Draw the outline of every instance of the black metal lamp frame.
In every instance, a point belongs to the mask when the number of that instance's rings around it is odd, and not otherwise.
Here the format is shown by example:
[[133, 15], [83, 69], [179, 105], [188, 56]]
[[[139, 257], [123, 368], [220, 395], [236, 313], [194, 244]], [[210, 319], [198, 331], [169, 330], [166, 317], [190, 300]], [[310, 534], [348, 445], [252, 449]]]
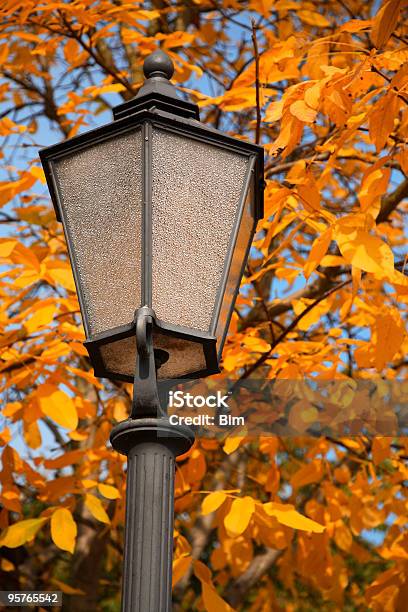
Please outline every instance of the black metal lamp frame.
[[[232, 300], [228, 293], [228, 280], [242, 216], [248, 197], [252, 197], [251, 206], [251, 238], [255, 232], [257, 222], [263, 215], [263, 148], [232, 137], [198, 122], [198, 107], [190, 102], [186, 102], [169, 93], [177, 90], [163, 78], [149, 78], [136, 99], [116, 107], [113, 112], [116, 121], [40, 151], [40, 155], [58, 221], [62, 221], [72, 260], [72, 266], [87, 337], [85, 344], [96, 376], [132, 382], [133, 376], [107, 369], [102, 359], [101, 346], [135, 335], [134, 321], [95, 335], [90, 335], [86, 315], [73, 248], [66, 228], [57, 176], [54, 167], [55, 162], [66, 156], [120, 135], [140, 130], [142, 134], [143, 192], [141, 305], [152, 306], [152, 128], [157, 127], [163, 130], [247, 156], [248, 168], [233, 228], [209, 332], [204, 332], [154, 319], [154, 326], [162, 334], [202, 344], [206, 363], [205, 369], [185, 374], [186, 378], [204, 377], [219, 372], [219, 362], [228, 327], [250, 246], [249, 244], [240, 270], [238, 282], [234, 284]], [[217, 326], [224, 299], [230, 302], [222, 336], [217, 342]], [[151, 82], [160, 81], [152, 90]], [[147, 88], [147, 93], [142, 92]]]

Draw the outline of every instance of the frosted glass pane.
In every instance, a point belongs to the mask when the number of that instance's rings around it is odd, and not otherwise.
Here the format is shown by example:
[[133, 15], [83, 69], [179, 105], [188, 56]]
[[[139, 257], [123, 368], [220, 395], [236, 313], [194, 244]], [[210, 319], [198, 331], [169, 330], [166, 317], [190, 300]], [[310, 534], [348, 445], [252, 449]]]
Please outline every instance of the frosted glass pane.
[[[190, 373], [198, 372], [206, 367], [206, 362], [202, 344], [200, 344], [160, 334], [155, 330], [153, 337], [154, 347], [169, 352], [169, 359], [166, 363], [162, 365], [158, 371], [158, 378], [160, 379], [181, 377]], [[100, 347], [101, 357], [106, 369], [117, 374], [133, 377], [135, 368], [136, 352], [136, 341], [135, 336], [131, 336]]]
[[91, 146], [86, 149], [66, 156], [54, 163], [54, 170], [57, 180], [62, 209], [62, 216], [67, 237], [76, 253], [73, 257], [82, 296], [84, 323], [88, 336], [131, 322], [136, 308], [140, 306], [141, 282], [141, 261], [142, 143], [140, 129]]
[[[225, 289], [224, 296], [219, 315], [215, 334], [218, 341], [223, 340], [223, 337], [233, 303], [234, 297], [241, 279], [242, 269], [248, 247], [251, 242], [255, 224], [251, 209], [254, 204], [253, 200], [254, 196], [254, 186], [252, 180], [244, 206], [230, 266]], [[218, 343], [218, 348], [222, 350], [222, 344]]]
[[220, 284], [229, 242], [239, 203], [248, 163], [247, 158], [215, 146], [153, 128], [152, 240], [153, 254], [152, 284], [153, 308], [158, 318], [170, 323], [205, 331], [209, 330], [218, 288]]
[[105, 345], [101, 345], [100, 350], [101, 357], [106, 369], [110, 372], [126, 376], [132, 377], [134, 376], [136, 355], [136, 340], [135, 336], [132, 336], [115, 341]]
[[202, 344], [165, 335], [159, 333], [155, 330], [153, 337], [154, 347], [167, 351], [170, 356], [168, 361], [159, 368], [158, 373], [158, 379], [172, 378], [176, 378], [200, 371], [206, 368], [206, 361]]

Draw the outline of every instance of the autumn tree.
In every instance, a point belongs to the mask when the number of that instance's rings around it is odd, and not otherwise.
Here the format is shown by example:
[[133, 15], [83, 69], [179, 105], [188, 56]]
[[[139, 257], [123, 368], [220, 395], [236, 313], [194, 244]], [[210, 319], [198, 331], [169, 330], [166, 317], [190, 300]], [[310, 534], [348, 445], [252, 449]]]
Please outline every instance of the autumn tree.
[[[64, 238], [49, 201], [37, 149], [109, 121], [112, 106], [135, 95], [142, 82], [141, 67], [144, 57], [160, 45], [175, 62], [174, 82], [198, 102], [203, 122], [265, 147], [265, 217], [259, 225], [223, 356], [223, 371], [213, 384], [229, 379], [273, 382], [291, 388], [298, 380], [335, 381], [337, 386], [328, 403], [337, 423], [371, 405], [381, 414], [385, 403], [406, 407], [408, 345], [405, 333], [407, 302], [405, 198], [408, 194], [408, 36], [406, 2], [402, 1], [191, 0], [139, 2], [135, 0], [3, 0], [0, 10], [0, 134], [2, 138], [0, 198], [0, 361], [1, 407], [0, 581], [2, 589], [62, 589], [65, 610], [119, 610], [124, 510], [124, 460], [106, 446], [112, 425], [128, 416], [131, 386], [95, 378], [82, 343], [84, 336]], [[397, 419], [368, 433], [359, 422], [348, 432], [338, 427], [318, 436], [308, 435], [308, 424], [317, 418], [313, 399], [305, 398], [291, 411], [291, 434], [252, 437], [243, 432], [223, 440], [203, 438], [177, 463], [174, 600], [175, 610], [241, 611], [298, 610], [403, 611], [407, 602], [406, 464], [408, 445]]]

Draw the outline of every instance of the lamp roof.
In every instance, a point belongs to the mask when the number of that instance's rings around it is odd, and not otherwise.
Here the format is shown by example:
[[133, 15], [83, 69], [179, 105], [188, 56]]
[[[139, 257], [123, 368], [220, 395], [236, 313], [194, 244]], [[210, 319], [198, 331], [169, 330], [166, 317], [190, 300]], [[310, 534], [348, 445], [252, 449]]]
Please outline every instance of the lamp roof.
[[187, 101], [181, 98], [178, 90], [170, 81], [174, 71], [174, 65], [168, 54], [161, 50], [159, 50], [147, 56], [144, 62], [143, 69], [146, 80], [136, 96], [131, 100], [117, 106], [113, 109], [113, 115], [115, 120], [124, 118], [144, 110], [159, 109], [178, 116], [199, 120], [199, 110], [197, 105], [191, 101]]

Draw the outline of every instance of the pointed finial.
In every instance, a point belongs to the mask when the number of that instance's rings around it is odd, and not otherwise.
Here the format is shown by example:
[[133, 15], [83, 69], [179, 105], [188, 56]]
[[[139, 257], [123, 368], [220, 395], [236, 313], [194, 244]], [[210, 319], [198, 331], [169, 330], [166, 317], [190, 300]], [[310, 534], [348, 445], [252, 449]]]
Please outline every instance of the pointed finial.
[[170, 80], [173, 75], [174, 71], [174, 66], [172, 61], [168, 55], [164, 52], [162, 50], [158, 50], [148, 55], [144, 61], [143, 68], [144, 74], [147, 79], [154, 77], [160, 77], [165, 79]]

